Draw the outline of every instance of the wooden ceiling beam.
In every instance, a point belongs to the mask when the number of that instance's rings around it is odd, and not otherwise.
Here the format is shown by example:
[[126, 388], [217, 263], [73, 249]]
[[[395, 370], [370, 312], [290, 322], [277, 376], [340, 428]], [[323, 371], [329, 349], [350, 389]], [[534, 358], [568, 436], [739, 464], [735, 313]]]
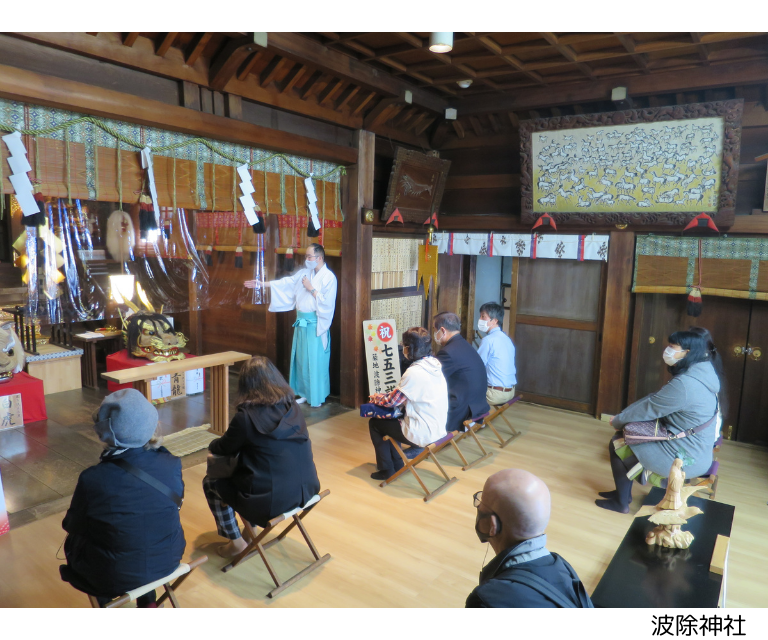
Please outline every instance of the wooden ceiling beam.
[[438, 116], [434, 115], [432, 116], [428, 116], [427, 118], [414, 128], [414, 132], [417, 136], [421, 136], [437, 119]]
[[465, 132], [463, 126], [459, 120], [453, 120], [452, 123], [453, 128], [457, 136], [461, 139], [465, 139]]
[[168, 32], [161, 38], [159, 40], [156, 47], [156, 56], [164, 57], [170, 48], [177, 37], [179, 32]]
[[301, 89], [300, 97], [305, 100], [317, 89], [316, 85], [322, 76], [323, 72], [317, 69], [307, 80], [303, 85]]
[[280, 93], [284, 94], [291, 90], [301, 78], [306, 68], [306, 66], [300, 63], [294, 63], [294, 65], [284, 78], [279, 87]]
[[357, 104], [352, 110], [352, 116], [358, 116], [368, 104], [378, 93], [371, 91], [367, 95], [362, 97], [360, 101], [359, 100]]
[[209, 72], [209, 86], [216, 91], [223, 91], [229, 81], [235, 78], [237, 71], [256, 47], [253, 42], [253, 38], [247, 36], [240, 38], [231, 40], [227, 43], [222, 51], [213, 59]]
[[0, 97], [73, 111], [100, 117], [125, 121], [230, 142], [349, 165], [357, 161], [357, 149], [241, 121], [136, 96], [126, 99], [126, 93], [7, 66], [0, 64]]
[[393, 120], [392, 125], [395, 128], [407, 130], [413, 125], [414, 118], [420, 113], [420, 110], [411, 108], [402, 112], [397, 119]]
[[260, 86], [265, 87], [272, 83], [279, 72], [281, 70], [282, 64], [285, 60], [277, 54], [268, 63], [259, 75], [259, 82]]
[[202, 33], [196, 33], [185, 52], [185, 63], [189, 66], [193, 66], [203, 52], [206, 46], [214, 33], [204, 32]]
[[318, 104], [323, 105], [328, 101], [332, 101], [345, 84], [346, 80], [336, 80], [328, 83], [325, 89], [321, 91], [318, 97]]
[[540, 75], [533, 71], [526, 70], [524, 63], [513, 55], [503, 54], [501, 46], [489, 36], [478, 37], [478, 40], [481, 44], [494, 53], [500, 58], [516, 69], [524, 73], [539, 84], [545, 84], [544, 80]]
[[709, 51], [706, 46], [707, 45], [702, 44], [701, 39], [704, 34], [700, 33], [692, 32], [690, 34], [693, 42], [697, 44], [697, 49], [702, 62], [705, 66], [709, 65]]
[[513, 128], [519, 128], [519, 119], [517, 115], [512, 111], [508, 111], [507, 116]]
[[316, 66], [320, 66], [333, 75], [356, 83], [371, 91], [390, 96], [399, 96], [405, 90], [411, 90], [413, 97], [413, 104], [441, 113], [449, 105], [446, 99], [402, 80], [380, 72], [374, 68], [337, 51], [332, 50], [318, 42], [297, 34], [276, 32], [270, 32], [268, 49], [295, 61]]
[[363, 124], [364, 129], [369, 130], [373, 127], [384, 124], [388, 121], [392, 113], [393, 108], [400, 104], [399, 98], [383, 98], [370, 112], [366, 114]]
[[414, 51], [414, 47], [406, 43], [403, 44], [395, 45], [374, 50], [375, 55], [363, 60], [366, 62], [377, 59], [382, 57], [386, 57], [412, 51]]
[[495, 133], [499, 133], [501, 130], [501, 126], [498, 120], [494, 114], [490, 113], [487, 116], [489, 121], [492, 128]]
[[647, 56], [637, 52], [637, 46], [631, 36], [627, 34], [615, 33], [616, 37], [625, 48], [642, 71], [647, 74], [649, 73], [649, 68]]
[[471, 115], [473, 116], [469, 116], [469, 121], [476, 136], [481, 138], [485, 133], [485, 132], [477, 116]]
[[351, 99], [355, 97], [360, 90], [360, 87], [354, 84], [349, 84], [342, 92], [335, 104], [335, 109], [338, 111], [344, 109], [349, 103]]
[[133, 46], [139, 36], [139, 32], [131, 32], [125, 34], [122, 42], [124, 46], [131, 47]]
[[579, 62], [577, 53], [569, 46], [559, 43], [558, 38], [553, 32], [540, 32], [542, 36], [548, 43], [552, 45], [554, 49], [572, 63], [575, 63], [576, 68], [577, 68], [589, 78], [594, 78], [594, 74], [591, 68], [586, 64]]
[[[684, 40], [661, 40], [641, 43], [636, 44], [636, 51], [641, 53], [656, 52], [681, 48], [692, 48], [696, 46], [695, 44]], [[701, 39], [701, 44], [710, 44], [731, 41], [765, 35], [765, 32], [745, 32], [743, 33], [712, 33], [702, 34]], [[617, 35], [627, 35], [617, 33]]]
[[256, 51], [252, 53], [237, 73], [237, 80], [244, 81], [249, 76], [252, 70], [261, 58], [264, 53], [263, 51]]
[[426, 112], [420, 112], [416, 118], [411, 121], [406, 130], [411, 130], [417, 127], [419, 127], [422, 122], [430, 115]]
[[584, 82], [553, 85], [549, 87], [534, 87], [508, 94], [469, 96], [453, 104], [463, 115], [514, 110], [519, 111], [532, 108], [609, 100], [611, 89], [619, 84], [627, 87], [629, 94], [633, 97], [671, 92], [688, 91], [748, 84], [763, 84], [768, 82], [768, 60], [763, 59], [744, 63], [714, 64], [707, 67], [654, 73], [649, 75], [617, 75], [610, 78]]

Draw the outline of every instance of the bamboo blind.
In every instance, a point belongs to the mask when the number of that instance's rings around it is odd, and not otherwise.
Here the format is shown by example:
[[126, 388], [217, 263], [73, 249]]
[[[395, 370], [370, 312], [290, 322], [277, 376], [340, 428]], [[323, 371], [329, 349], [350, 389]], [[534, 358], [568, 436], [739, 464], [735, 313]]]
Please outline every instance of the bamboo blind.
[[416, 286], [418, 266], [418, 248], [424, 241], [419, 239], [401, 238], [374, 238], [372, 249], [372, 290]]
[[417, 327], [422, 325], [423, 311], [423, 296], [419, 295], [372, 301], [371, 305], [372, 313], [372, 319], [384, 319], [391, 318], [395, 320], [398, 334], [398, 342], [400, 342], [401, 336], [404, 331], [411, 327]]

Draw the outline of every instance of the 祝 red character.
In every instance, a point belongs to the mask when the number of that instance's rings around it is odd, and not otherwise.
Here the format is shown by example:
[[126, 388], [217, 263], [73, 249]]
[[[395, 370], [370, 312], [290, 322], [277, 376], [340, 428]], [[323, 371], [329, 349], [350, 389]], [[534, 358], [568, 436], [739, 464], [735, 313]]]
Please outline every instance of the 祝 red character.
[[387, 323], [381, 323], [378, 328], [378, 336], [383, 342], [387, 342], [393, 338], [394, 334], [392, 326]]

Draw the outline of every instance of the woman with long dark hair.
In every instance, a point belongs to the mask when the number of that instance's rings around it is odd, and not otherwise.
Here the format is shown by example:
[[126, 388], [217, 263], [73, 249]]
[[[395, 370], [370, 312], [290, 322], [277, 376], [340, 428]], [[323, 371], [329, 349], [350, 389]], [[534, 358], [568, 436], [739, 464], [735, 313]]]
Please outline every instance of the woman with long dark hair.
[[[601, 492], [602, 500], [596, 500], [597, 507], [628, 514], [633, 478], [659, 485], [666, 478], [675, 458], [682, 458], [685, 477], [692, 478], [705, 474], [711, 465], [720, 422], [716, 415], [718, 408], [718, 396], [723, 388], [722, 361], [708, 331], [697, 326], [685, 331], [678, 331], [669, 336], [669, 343], [662, 356], [673, 378], [657, 392], [635, 402], [613, 418], [611, 423], [618, 432], [609, 443], [610, 462], [616, 490], [608, 492]], [[624, 426], [633, 422], [657, 420], [672, 436], [688, 430], [689, 435], [678, 439], [621, 446]], [[708, 427], [690, 435], [690, 430], [711, 422]]]
[[243, 539], [235, 517], [236, 513], [253, 525], [265, 526], [270, 519], [303, 505], [318, 492], [320, 488], [305, 420], [295, 399], [294, 393], [274, 364], [267, 357], [257, 356], [244, 363], [240, 371], [238, 385], [237, 412], [224, 435], [209, 444], [209, 453], [221, 456], [239, 455], [232, 477], [215, 479], [206, 476], [203, 481], [203, 489], [216, 522], [218, 534], [230, 540], [218, 550], [224, 558], [236, 555], [248, 546]]

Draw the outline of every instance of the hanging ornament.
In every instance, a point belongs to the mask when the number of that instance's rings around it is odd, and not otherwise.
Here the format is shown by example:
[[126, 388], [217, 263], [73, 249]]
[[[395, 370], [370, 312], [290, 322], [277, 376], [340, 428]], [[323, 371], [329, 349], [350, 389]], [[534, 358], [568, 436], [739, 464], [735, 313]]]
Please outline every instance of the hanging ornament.
[[693, 228], [708, 228], [714, 231], [719, 233], [719, 230], [710, 216], [705, 213], [701, 213], [692, 219], [684, 229], [683, 231], [689, 230]]
[[243, 195], [239, 198], [248, 222], [252, 227], [254, 233], [261, 234], [265, 233], [265, 226], [262, 218], [257, 214], [260, 210], [252, 195], [255, 189], [252, 183], [252, 179], [248, 163], [237, 167], [237, 171], [241, 181], [239, 186]]
[[551, 226], [554, 230], [558, 230], [557, 229], [554, 219], [547, 213], [543, 213], [537, 220], [531, 229], [535, 229], [541, 226]]
[[401, 213], [397, 207], [391, 214], [385, 224], [385, 226], [393, 222], [397, 222], [404, 223]]
[[[32, 169], [27, 159], [27, 152], [19, 131], [15, 131], [2, 137], [10, 154], [7, 161], [11, 169], [11, 173], [8, 178], [14, 189], [16, 198], [22, 210], [23, 217], [31, 216], [40, 213], [41, 209], [33, 195], [34, 189], [27, 173]], [[42, 221], [46, 216], [42, 214]], [[33, 225], [38, 226], [43, 223]]]
[[318, 237], [320, 234], [321, 225], [317, 208], [317, 198], [312, 178], [312, 173], [310, 176], [304, 180], [305, 184], [309, 215], [307, 230], [307, 237]]
[[418, 247], [419, 253], [418, 257], [417, 288], [423, 279], [424, 285], [424, 296], [426, 300], [429, 289], [430, 281], [434, 281], [436, 287], [438, 262], [437, 245], [421, 245]]

